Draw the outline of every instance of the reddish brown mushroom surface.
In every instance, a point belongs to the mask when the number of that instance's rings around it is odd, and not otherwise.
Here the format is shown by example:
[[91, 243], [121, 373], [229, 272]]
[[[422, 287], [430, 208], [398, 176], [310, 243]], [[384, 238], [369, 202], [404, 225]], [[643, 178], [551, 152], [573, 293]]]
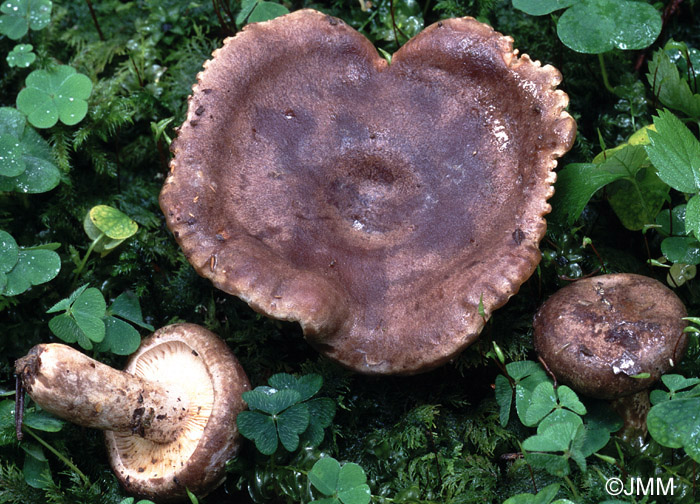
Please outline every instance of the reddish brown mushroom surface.
[[186, 119], [171, 147], [175, 155], [160, 200], [169, 227], [194, 268], [220, 289], [246, 300], [254, 309], [279, 319], [298, 321], [311, 344], [334, 360], [364, 373], [416, 373], [447, 362], [477, 338], [485, 320], [477, 311], [481, 298], [486, 316], [505, 303], [533, 272], [539, 260], [538, 244], [545, 231], [556, 160], [570, 148], [575, 134], [575, 121], [565, 112], [568, 96], [555, 89], [561, 78], [559, 72], [511, 49], [513, 40], [470, 18], [452, 19], [433, 24], [403, 46], [388, 64], [365, 37], [338, 19], [306, 9], [268, 22], [249, 25], [215, 52], [194, 86]]

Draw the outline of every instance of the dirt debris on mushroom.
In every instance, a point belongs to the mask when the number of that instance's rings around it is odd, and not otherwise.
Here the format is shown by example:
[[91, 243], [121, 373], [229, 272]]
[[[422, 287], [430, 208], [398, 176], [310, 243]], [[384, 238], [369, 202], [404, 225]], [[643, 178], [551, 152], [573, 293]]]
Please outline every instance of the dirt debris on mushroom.
[[646, 413], [650, 407], [647, 389], [683, 357], [687, 344], [687, 338], [684, 332], [686, 309], [674, 292], [655, 279], [635, 274], [621, 273], [598, 276], [579, 280], [559, 290], [541, 306], [534, 318], [534, 343], [537, 353], [557, 379], [583, 394], [595, 398], [608, 400], [625, 421], [624, 432], [629, 439], [645, 437], [646, 431]]
[[569, 98], [557, 88], [561, 73], [513, 50], [512, 39], [471, 18], [449, 19], [429, 26], [394, 54], [390, 66], [363, 35], [338, 19], [306, 9], [266, 22], [249, 25], [214, 52], [193, 88], [186, 120], [172, 145], [174, 157], [159, 200], [170, 229], [194, 268], [219, 288], [246, 301], [254, 309], [275, 318], [299, 322], [309, 343], [339, 363], [361, 372], [409, 374], [426, 371], [451, 360], [476, 339], [490, 313], [507, 302], [534, 271], [540, 259], [538, 245], [545, 232], [556, 162], [572, 145], [576, 124], [565, 110]]
[[114, 369], [62, 344], [40, 344], [15, 363], [16, 372], [24, 388], [36, 403], [52, 414], [80, 425], [104, 430], [110, 463], [119, 480], [128, 492], [164, 502], [183, 500], [187, 489], [201, 497], [223, 482], [225, 462], [236, 454], [238, 446], [238, 433], [234, 418], [246, 407], [240, 395], [251, 388], [247, 376], [225, 343], [208, 330], [193, 324], [174, 324], [160, 329], [144, 340], [123, 371]]

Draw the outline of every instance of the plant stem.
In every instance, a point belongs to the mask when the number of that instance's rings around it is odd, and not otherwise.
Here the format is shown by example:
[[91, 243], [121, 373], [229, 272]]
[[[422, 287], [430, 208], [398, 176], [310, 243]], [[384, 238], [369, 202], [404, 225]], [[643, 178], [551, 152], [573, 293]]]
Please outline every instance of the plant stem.
[[86, 264], [89, 257], [94, 248], [101, 239], [105, 236], [102, 232], [90, 245], [86, 253], [81, 262], [78, 266], [74, 271], [76, 278], [78, 278], [83, 269]]
[[90, 486], [90, 481], [85, 474], [81, 471], [71, 461], [52, 446], [37, 435], [33, 431], [25, 425], [23, 427], [23, 431], [30, 435], [38, 442], [52, 453], [68, 467], [77, 474], [86, 486]]
[[607, 90], [611, 93], [615, 94], [614, 88], [610, 84], [604, 61], [603, 54], [599, 52], [598, 57], [602, 76], [604, 85]]
[[571, 481], [568, 477], [569, 476], [564, 476], [565, 481], [572, 493], [574, 498], [573, 501], [578, 502], [580, 498], [578, 493], [575, 487]]
[[93, 8], [91, 0], [86, 0], [92, 19], [97, 31], [100, 41], [104, 41], [105, 39], [100, 27], [96, 14]]

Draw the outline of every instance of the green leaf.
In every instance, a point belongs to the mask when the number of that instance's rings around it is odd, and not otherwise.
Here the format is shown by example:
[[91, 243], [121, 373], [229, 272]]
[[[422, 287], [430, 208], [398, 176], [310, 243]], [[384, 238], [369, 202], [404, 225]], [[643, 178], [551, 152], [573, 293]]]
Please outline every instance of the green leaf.
[[290, 407], [277, 416], [277, 429], [280, 441], [285, 449], [290, 452], [294, 451], [298, 448], [300, 439], [300, 434], [306, 430], [309, 424], [309, 410], [305, 403], [297, 404]]
[[26, 125], [26, 119], [24, 115], [15, 108], [7, 107], [0, 107], [0, 135], [9, 135], [17, 138], [21, 138], [24, 132], [24, 129]]
[[694, 378], [685, 378], [684, 376], [676, 374], [667, 374], [662, 376], [661, 375], [661, 380], [666, 387], [672, 392], [675, 392], [700, 384], [700, 378], [692, 377]]
[[580, 164], [570, 164], [558, 173], [555, 188], [555, 193], [552, 199], [553, 219], [561, 221], [566, 221], [570, 226], [580, 216], [584, 208], [590, 199], [598, 190], [614, 181], [624, 177], [624, 173], [612, 173], [593, 163], [582, 163]]
[[331, 425], [335, 412], [335, 402], [329, 398], [317, 398], [303, 403], [309, 408], [309, 424], [307, 429], [302, 433], [302, 439], [311, 446], [317, 446], [323, 441], [324, 435], [324, 429]]
[[331, 457], [324, 457], [315, 463], [308, 475], [309, 479], [313, 486], [326, 496], [333, 496], [336, 492], [341, 468], [339, 462], [335, 459]]
[[20, 446], [27, 455], [35, 458], [40, 461], [46, 461], [48, 460], [43, 451], [42, 446], [38, 444], [31, 441], [25, 441], [20, 444]]
[[495, 397], [499, 407], [499, 419], [502, 427], [506, 427], [509, 421], [512, 404], [513, 394], [513, 390], [507, 378], [503, 375], [498, 375], [495, 380]]
[[50, 250], [32, 249], [26, 250], [20, 249], [18, 253], [18, 259], [13, 269], [7, 273], [7, 283], [5, 287], [4, 295], [13, 296], [23, 293], [31, 286], [48, 282], [57, 276], [60, 270], [61, 264], [59, 254]]
[[36, 30], [41, 30], [49, 24], [52, 4], [51, 0], [4, 0], [0, 6], [0, 10], [3, 14], [0, 18], [0, 34], [4, 34], [13, 40], [17, 40], [26, 34], [29, 28]]
[[534, 495], [526, 493], [516, 495], [507, 499], [503, 504], [549, 504], [554, 499], [560, 488], [560, 484], [556, 483], [547, 486]]
[[369, 487], [366, 483], [367, 479], [364, 470], [358, 464], [352, 463], [345, 463], [340, 470], [338, 477], [337, 494], [340, 501], [344, 504], [368, 504], [371, 499], [371, 495]]
[[0, 401], [0, 447], [16, 443], [17, 442], [15, 430], [15, 403], [14, 399], [9, 399]]
[[56, 316], [49, 320], [49, 328], [56, 337], [67, 343], [74, 343], [80, 338], [84, 339], [82, 332], [73, 318], [65, 313]]
[[63, 311], [68, 310], [78, 297], [88, 288], [89, 284], [85, 284], [77, 289], [67, 298], [65, 298], [55, 304], [45, 312], [48, 313], [55, 313], [59, 311]]
[[608, 186], [606, 190], [608, 197], [608, 201], [623, 225], [628, 229], [636, 231], [641, 230], [647, 225], [654, 222], [655, 217], [668, 200], [669, 186], [658, 177], [654, 170], [649, 167], [638, 171], [633, 181], [626, 179], [617, 180]]
[[47, 70], [36, 70], [29, 74], [26, 80], [26, 87], [20, 91], [17, 97], [17, 108], [28, 116], [29, 122], [36, 127], [41, 128], [53, 127], [59, 119], [66, 125], [74, 125], [81, 121], [87, 113], [87, 99], [90, 95], [92, 90], [92, 84], [89, 78], [82, 74], [78, 74], [74, 68], [66, 65], [60, 65]]
[[531, 395], [530, 404], [525, 413], [525, 418], [524, 425], [529, 426], [534, 426], [547, 415], [555, 409], [557, 405], [557, 397], [551, 382], [542, 382], [536, 386]]
[[136, 329], [128, 323], [112, 316], [107, 316], [103, 319], [105, 327], [105, 335], [103, 340], [97, 347], [97, 351], [109, 351], [117, 355], [129, 355], [136, 351], [140, 345], [141, 341], [141, 337]]
[[47, 488], [53, 485], [48, 460], [41, 461], [31, 456], [27, 455], [25, 458], [23, 470], [24, 478], [28, 485], [34, 488], [40, 489]]
[[683, 123], [671, 112], [666, 110], [658, 112], [658, 117], [654, 117], [654, 124], [657, 130], [649, 132], [650, 143], [645, 148], [650, 159], [657, 171], [660, 178], [676, 190], [687, 193], [695, 193], [700, 187], [700, 143]]
[[579, 424], [565, 422], [567, 423], [555, 423], [547, 425], [543, 428], [540, 425], [537, 430], [537, 435], [527, 438], [523, 443], [523, 448], [529, 451], [554, 452], [560, 451], [562, 452], [567, 451], [578, 432], [583, 426]]
[[562, 406], [580, 415], [586, 415], [587, 412], [585, 407], [576, 394], [572, 389], [565, 385], [560, 385], [556, 390], [559, 402]]
[[298, 392], [290, 389], [278, 390], [273, 388], [261, 386], [242, 394], [243, 399], [247, 402], [250, 409], [253, 410], [257, 409], [271, 415], [275, 415], [295, 404], [299, 402], [300, 396]]
[[144, 322], [142, 313], [138, 298], [132, 292], [122, 292], [114, 301], [108, 310], [111, 315], [119, 317], [130, 322], [150, 331], [154, 331], [154, 327], [151, 325]]
[[557, 455], [549, 453], [535, 453], [529, 452], [525, 454], [527, 462], [535, 468], [543, 469], [555, 476], [562, 477], [567, 476], [570, 472], [568, 458], [561, 455]]
[[693, 237], [670, 237], [663, 240], [661, 244], [661, 251], [668, 260], [673, 263], [680, 263], [692, 265], [700, 264], [700, 242]]
[[[25, 127], [25, 118], [19, 111], [5, 107], [0, 109], [0, 135], [9, 135], [20, 143], [21, 157], [26, 169], [19, 175], [14, 177], [0, 176], [0, 191], [12, 191], [24, 193], [36, 193], [45, 192], [55, 187], [60, 181], [60, 173], [58, 169], [53, 163], [53, 154], [47, 142], [31, 127]], [[17, 120], [17, 114], [21, 122]]]
[[667, 209], [660, 211], [656, 218], [655, 223], [661, 227], [657, 229], [662, 233], [668, 236], [682, 236], [686, 235], [685, 224], [686, 204], [676, 206], [670, 211]]
[[19, 256], [19, 248], [13, 237], [7, 232], [0, 230], [0, 272], [5, 273], [11, 271], [17, 263]]
[[[89, 217], [94, 226], [108, 237], [115, 240], [124, 240], [134, 235], [138, 230], [138, 225], [124, 213], [115, 208], [105, 205], [98, 205], [89, 210]], [[90, 238], [95, 239], [95, 237]]]
[[563, 44], [577, 52], [593, 54], [603, 53], [614, 49], [633, 50], [646, 48], [656, 40], [662, 28], [661, 13], [647, 3], [624, 0], [586, 0], [572, 6], [560, 16], [557, 26], [557, 33]]
[[647, 423], [649, 434], [661, 445], [672, 448], [684, 448], [687, 454], [696, 462], [700, 462], [700, 397], [678, 399], [662, 402], [652, 407], [647, 416]]
[[647, 79], [652, 89], [653, 95], [658, 97], [659, 101], [665, 106], [677, 110], [681, 111], [695, 118], [700, 117], [700, 94], [695, 94], [691, 90], [688, 82], [680, 76], [678, 67], [674, 65], [666, 52], [660, 49], [654, 53], [653, 57], [649, 64], [649, 72], [647, 75]]
[[239, 431], [243, 436], [254, 441], [257, 449], [264, 455], [271, 455], [277, 450], [278, 440], [277, 428], [271, 416], [255, 411], [243, 411], [237, 415], [237, 423]]
[[94, 342], [100, 342], [104, 339], [106, 331], [105, 322], [102, 320], [105, 315], [106, 309], [106, 304], [103, 296], [99, 290], [95, 288], [88, 288], [76, 299], [72, 306], [71, 313], [78, 326], [88, 339]]
[[26, 168], [26, 164], [22, 156], [23, 150], [18, 139], [10, 135], [0, 135], [0, 175], [6, 177], [15, 177], [23, 173]]
[[553, 12], [573, 5], [582, 0], [512, 0], [513, 7], [522, 11], [530, 15], [539, 16], [551, 13]]
[[248, 23], [251, 23], [267, 21], [289, 13], [289, 10], [284, 6], [275, 2], [263, 1], [258, 1], [252, 12], [248, 17]]
[[33, 48], [32, 44], [19, 44], [14, 46], [14, 47], [6, 57], [9, 67], [27, 68], [36, 60], [36, 54], [32, 52]]
[[700, 195], [696, 194], [688, 201], [686, 208], [686, 214], [685, 227], [688, 232], [692, 232], [696, 239], [700, 239]]
[[59, 432], [64, 427], [65, 423], [63, 420], [57, 418], [42, 410], [39, 411], [35, 410], [30, 410], [25, 412], [23, 423], [29, 427], [38, 430], [46, 432]]

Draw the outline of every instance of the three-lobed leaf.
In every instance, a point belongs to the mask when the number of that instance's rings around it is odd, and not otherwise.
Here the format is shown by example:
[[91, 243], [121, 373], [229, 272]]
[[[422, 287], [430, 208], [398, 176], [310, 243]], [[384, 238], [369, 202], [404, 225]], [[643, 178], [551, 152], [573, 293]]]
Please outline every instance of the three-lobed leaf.
[[36, 55], [33, 51], [33, 46], [30, 44], [17, 44], [8, 54], [6, 57], [6, 61], [10, 67], [25, 68], [29, 67], [36, 59]]
[[324, 495], [330, 498], [312, 501], [317, 504], [328, 502], [347, 504], [368, 504], [372, 498], [369, 487], [366, 483], [367, 479], [364, 470], [358, 465], [354, 463], [346, 463], [341, 466], [337, 460], [331, 457], [324, 457], [315, 463], [308, 475], [310, 483]]
[[38, 128], [48, 128], [53, 126], [60, 120], [67, 125], [75, 125], [83, 119], [87, 112], [87, 99], [92, 91], [92, 83], [87, 76], [77, 73], [75, 69], [66, 65], [59, 65], [46, 70], [36, 70], [30, 73], [25, 82], [26, 86], [17, 96], [17, 108], [25, 114], [32, 125]]
[[30, 27], [33, 30], [40, 30], [49, 25], [52, 5], [51, 0], [3, 0], [0, 4], [0, 33], [13, 40], [17, 40], [27, 34]]

